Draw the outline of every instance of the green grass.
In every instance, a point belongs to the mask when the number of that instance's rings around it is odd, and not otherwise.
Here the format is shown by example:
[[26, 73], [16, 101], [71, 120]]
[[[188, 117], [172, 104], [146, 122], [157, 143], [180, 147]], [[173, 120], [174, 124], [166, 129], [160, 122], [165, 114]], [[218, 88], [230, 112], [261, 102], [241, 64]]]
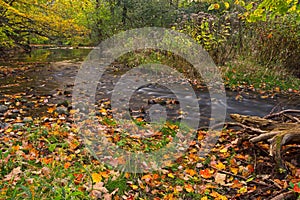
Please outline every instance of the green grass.
[[249, 59], [247, 60], [241, 60], [241, 59], [230, 63], [228, 66], [222, 67], [223, 75], [226, 84], [230, 89], [246, 88], [257, 91], [283, 91], [283, 92], [291, 90], [300, 90], [300, 79], [292, 75], [292, 73], [286, 69], [280, 66], [266, 67], [255, 63]]

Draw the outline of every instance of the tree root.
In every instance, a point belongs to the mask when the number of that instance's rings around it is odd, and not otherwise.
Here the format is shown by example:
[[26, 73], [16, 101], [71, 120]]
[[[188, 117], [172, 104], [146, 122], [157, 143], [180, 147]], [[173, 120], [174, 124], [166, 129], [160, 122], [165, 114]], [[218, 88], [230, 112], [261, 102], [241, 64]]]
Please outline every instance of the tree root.
[[[250, 142], [254, 143], [266, 141], [270, 143], [269, 154], [273, 157], [276, 162], [278, 167], [286, 169], [283, 158], [283, 146], [290, 144], [300, 144], [300, 117], [292, 115], [290, 114], [296, 114], [300, 115], [300, 110], [284, 110], [277, 113], [269, 114], [263, 118], [254, 116], [248, 116], [236, 114], [232, 114], [231, 117], [237, 122], [232, 125], [237, 125], [244, 129], [242, 130], [247, 133], [253, 133], [249, 140]], [[276, 118], [277, 119], [284, 119], [284, 121], [272, 120]], [[289, 115], [286, 114], [289, 113]]]

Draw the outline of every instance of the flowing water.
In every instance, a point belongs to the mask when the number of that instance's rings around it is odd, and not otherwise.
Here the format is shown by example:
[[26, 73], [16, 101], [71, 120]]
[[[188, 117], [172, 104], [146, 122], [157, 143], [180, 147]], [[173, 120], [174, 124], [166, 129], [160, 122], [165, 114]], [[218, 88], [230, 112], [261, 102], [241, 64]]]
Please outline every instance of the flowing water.
[[[0, 61], [0, 67], [9, 69], [11, 73], [4, 73], [0, 74], [0, 97], [6, 94], [24, 93], [25, 94], [49, 96], [56, 96], [49, 101], [56, 103], [66, 99], [71, 101], [71, 95], [74, 81], [81, 63], [91, 50], [87, 48], [81, 49], [62, 49], [54, 48], [52, 49], [36, 49], [30, 55], [26, 54], [20, 54], [12, 59]], [[227, 109], [227, 120], [230, 113], [236, 113], [250, 115], [264, 116], [270, 113], [276, 106], [280, 109], [300, 109], [300, 99], [289, 96], [282, 96], [275, 95], [274, 98], [261, 98], [252, 92], [248, 95], [243, 95], [243, 98], [237, 98], [238, 92], [226, 91]], [[150, 84], [139, 88], [134, 94], [130, 101], [133, 110], [143, 108], [147, 110], [151, 106], [151, 102], [149, 105], [149, 99], [154, 97], [159, 98], [174, 99], [174, 94], [166, 88], [162, 87], [157, 87]], [[96, 96], [97, 100], [104, 98], [110, 97], [114, 87], [118, 80], [116, 72], [106, 73], [98, 85], [97, 95]], [[210, 97], [207, 89], [195, 89], [199, 101], [201, 116], [210, 117]], [[175, 108], [173, 115], [171, 110], [171, 115], [178, 117], [175, 112], [179, 108]], [[25, 66], [27, 70], [17, 70]], [[60, 92], [67, 95], [54, 95]], [[145, 99], [147, 101], [141, 101], [141, 96]], [[220, 102], [220, 105], [225, 105], [225, 102]], [[34, 112], [38, 116], [40, 112]]]

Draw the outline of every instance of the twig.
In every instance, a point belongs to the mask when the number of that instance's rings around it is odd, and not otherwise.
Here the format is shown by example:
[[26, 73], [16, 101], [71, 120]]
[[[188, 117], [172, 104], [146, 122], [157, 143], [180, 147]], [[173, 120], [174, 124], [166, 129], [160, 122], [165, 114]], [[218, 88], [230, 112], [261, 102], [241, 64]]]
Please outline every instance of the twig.
[[[222, 170], [220, 170], [215, 167], [211, 166], [212, 168], [222, 173], [232, 176], [242, 179], [245, 181], [249, 180], [248, 179], [242, 176], [234, 174], [233, 173]], [[270, 185], [264, 182], [251, 180], [247, 182], [249, 182], [254, 183], [260, 185], [271, 187]]]
[[244, 129], [245, 130], [249, 130], [253, 132], [259, 133], [263, 134], [261, 133], [265, 133], [268, 131], [264, 131], [260, 129], [248, 126], [238, 122], [227, 122], [226, 125], [229, 126], [238, 126]]
[[279, 133], [281, 133], [281, 131], [272, 131], [274, 132], [265, 133], [255, 137], [251, 138], [249, 141], [253, 143], [259, 142], [263, 140], [266, 140], [271, 138]]
[[286, 110], [284, 110], [276, 113], [270, 114], [264, 117], [266, 119], [268, 119], [279, 116], [286, 113], [300, 113], [300, 110], [288, 109]]
[[294, 192], [292, 191], [287, 191], [289, 192], [282, 193], [272, 198], [271, 200], [280, 200], [290, 198], [294, 196]]

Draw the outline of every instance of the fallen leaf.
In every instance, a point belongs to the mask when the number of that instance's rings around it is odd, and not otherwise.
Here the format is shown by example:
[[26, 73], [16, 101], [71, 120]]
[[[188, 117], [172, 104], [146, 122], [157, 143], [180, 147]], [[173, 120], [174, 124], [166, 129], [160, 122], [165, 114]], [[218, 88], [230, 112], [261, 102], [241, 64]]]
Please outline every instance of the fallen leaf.
[[7, 174], [3, 180], [4, 181], [8, 181], [12, 180], [14, 183], [19, 180], [20, 180], [19, 174], [22, 173], [21, 168], [22, 167], [18, 167], [14, 168], [9, 174]]
[[204, 169], [206, 170], [200, 170], [200, 173], [201, 177], [206, 178], [204, 179], [208, 179], [212, 177], [212, 175], [209, 169]]
[[239, 169], [234, 167], [230, 167], [231, 172], [236, 175], [237, 174]]
[[233, 181], [233, 185], [230, 187], [235, 188], [241, 188], [243, 185], [239, 182], [240, 181], [236, 179]]
[[223, 163], [219, 161], [217, 165], [215, 167], [220, 170], [224, 170], [226, 167]]
[[130, 186], [133, 190], [137, 190], [138, 188], [138, 186], [136, 185], [130, 185]]
[[93, 189], [90, 193], [91, 196], [99, 199], [103, 199], [102, 196], [102, 194], [107, 194], [109, 192], [104, 186], [103, 188], [104, 183], [103, 182], [100, 182], [96, 183], [94, 186], [93, 184]]
[[71, 166], [71, 163], [70, 162], [66, 162], [64, 165], [64, 168], [67, 169]]
[[185, 172], [191, 176], [194, 176], [197, 172], [195, 170], [191, 169], [186, 169]]
[[216, 173], [215, 178], [215, 182], [221, 185], [225, 185], [226, 174], [220, 173]]
[[92, 177], [93, 183], [97, 183], [101, 181], [102, 179], [101, 175], [98, 173], [92, 173]]
[[189, 192], [189, 193], [194, 191], [193, 187], [189, 184], [185, 184], [185, 186], [184, 187], [187, 192]]
[[77, 185], [81, 183], [84, 175], [82, 174], [73, 174], [75, 178], [74, 181], [75, 184]]
[[294, 186], [293, 190], [298, 193], [300, 193], [300, 189], [299, 184], [294, 184]]
[[51, 170], [47, 167], [43, 167], [41, 170], [42, 174], [46, 176], [49, 176], [51, 172]]
[[172, 173], [168, 173], [168, 177], [173, 178], [175, 178], [173, 174]]

